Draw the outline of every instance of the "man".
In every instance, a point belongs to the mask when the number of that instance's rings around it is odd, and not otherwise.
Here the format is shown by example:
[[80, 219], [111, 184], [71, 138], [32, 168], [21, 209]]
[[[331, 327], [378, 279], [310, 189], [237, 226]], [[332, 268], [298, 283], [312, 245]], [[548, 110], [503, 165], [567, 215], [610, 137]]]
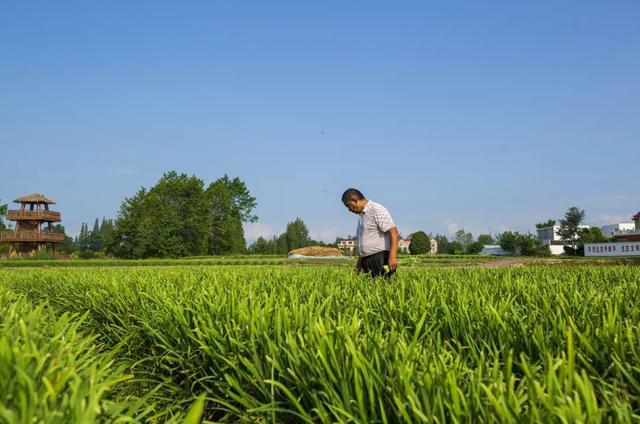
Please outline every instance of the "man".
[[387, 278], [395, 273], [397, 266], [397, 252], [399, 237], [396, 225], [385, 207], [375, 202], [366, 199], [360, 191], [354, 188], [348, 188], [342, 196], [342, 202], [351, 212], [359, 215], [357, 230], [357, 237], [360, 256], [356, 266], [356, 271], [368, 273], [373, 277], [383, 276]]

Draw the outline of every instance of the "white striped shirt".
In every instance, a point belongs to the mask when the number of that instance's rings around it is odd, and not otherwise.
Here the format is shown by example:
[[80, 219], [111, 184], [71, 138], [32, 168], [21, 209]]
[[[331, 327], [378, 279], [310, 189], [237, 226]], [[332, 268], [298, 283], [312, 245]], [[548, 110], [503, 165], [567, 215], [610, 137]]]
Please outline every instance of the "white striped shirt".
[[360, 256], [367, 256], [390, 249], [390, 239], [387, 231], [396, 226], [387, 209], [384, 206], [369, 200], [359, 215], [357, 230], [357, 236]]

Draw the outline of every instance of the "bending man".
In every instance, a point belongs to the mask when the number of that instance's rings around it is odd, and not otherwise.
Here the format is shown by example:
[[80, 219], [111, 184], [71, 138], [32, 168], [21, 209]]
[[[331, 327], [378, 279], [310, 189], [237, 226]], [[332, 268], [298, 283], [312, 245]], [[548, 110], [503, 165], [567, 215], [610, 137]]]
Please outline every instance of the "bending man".
[[357, 238], [360, 256], [356, 266], [356, 272], [364, 271], [374, 277], [383, 276], [388, 278], [395, 273], [397, 265], [398, 231], [394, 221], [385, 207], [375, 202], [366, 199], [360, 191], [354, 188], [348, 188], [342, 196], [342, 202], [351, 212], [359, 215], [357, 230]]

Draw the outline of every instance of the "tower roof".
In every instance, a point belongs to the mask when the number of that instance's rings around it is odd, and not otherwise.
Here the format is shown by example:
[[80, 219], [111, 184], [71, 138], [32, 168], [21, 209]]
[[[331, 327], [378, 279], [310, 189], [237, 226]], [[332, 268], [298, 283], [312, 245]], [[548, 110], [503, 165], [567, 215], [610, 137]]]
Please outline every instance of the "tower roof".
[[51, 204], [55, 204], [55, 201], [52, 200], [47, 198], [47, 197], [42, 194], [37, 193], [33, 193], [31, 194], [14, 200], [15, 203], [32, 203]]
[[640, 212], [637, 213], [637, 214], [632, 217], [632, 220], [640, 220]]

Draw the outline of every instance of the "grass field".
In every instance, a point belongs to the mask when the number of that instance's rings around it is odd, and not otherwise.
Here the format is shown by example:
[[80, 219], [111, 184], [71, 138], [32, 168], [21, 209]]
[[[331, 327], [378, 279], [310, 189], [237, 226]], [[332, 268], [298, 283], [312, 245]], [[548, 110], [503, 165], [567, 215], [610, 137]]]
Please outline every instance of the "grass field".
[[508, 422], [634, 422], [640, 418], [640, 266], [532, 266], [494, 269], [406, 266], [393, 282], [373, 280], [351, 274], [349, 261], [345, 266], [213, 265], [122, 267], [0, 268], [0, 422], [198, 422], [204, 420], [232, 422], [476, 422], [480, 420]]

